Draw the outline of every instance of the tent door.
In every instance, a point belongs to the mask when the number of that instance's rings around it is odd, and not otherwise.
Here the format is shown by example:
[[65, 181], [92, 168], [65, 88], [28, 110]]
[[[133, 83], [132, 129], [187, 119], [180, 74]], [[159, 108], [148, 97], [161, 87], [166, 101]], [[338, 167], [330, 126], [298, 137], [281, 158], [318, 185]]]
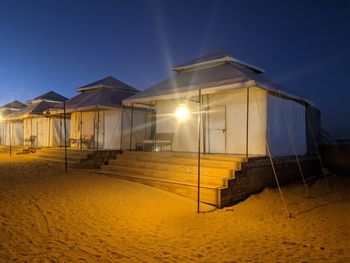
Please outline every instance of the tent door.
[[226, 153], [226, 107], [224, 106], [219, 106], [215, 107], [210, 107], [209, 110], [208, 114], [207, 135], [207, 148], [209, 153]]

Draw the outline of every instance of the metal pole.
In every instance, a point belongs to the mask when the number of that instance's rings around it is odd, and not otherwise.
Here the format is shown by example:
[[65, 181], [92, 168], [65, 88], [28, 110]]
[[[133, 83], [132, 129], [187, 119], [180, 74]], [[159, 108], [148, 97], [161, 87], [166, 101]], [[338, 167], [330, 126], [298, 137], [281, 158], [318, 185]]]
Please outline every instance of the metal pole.
[[129, 149], [131, 152], [132, 145], [132, 141], [133, 125], [133, 121], [134, 107], [132, 102], [131, 107], [131, 117], [130, 132], [130, 142]]
[[249, 86], [247, 89], [247, 105], [246, 114], [247, 112], [246, 121], [246, 158], [248, 159], [249, 150], [248, 146], [249, 148], [249, 132], [248, 134], [249, 128]]
[[80, 113], [80, 149], [82, 149], [82, 127], [83, 123], [82, 118], [82, 110]]
[[122, 152], [123, 150], [123, 143], [122, 145], [123, 141], [123, 129], [124, 113], [124, 104], [122, 105], [122, 109], [121, 124], [121, 128], [120, 143], [120, 148]]
[[[10, 134], [9, 138], [10, 154], [10, 158], [12, 155], [12, 123], [10, 118], [9, 121], [9, 134], [10, 132], [9, 136]], [[9, 115], [10, 113], [10, 108], [9, 110]]]
[[65, 169], [66, 173], [68, 172], [67, 159], [67, 140], [66, 135], [67, 137], [66, 130], [66, 105], [65, 101], [63, 101], [64, 111], [64, 141], [65, 157]]
[[197, 166], [198, 174], [198, 179], [197, 198], [197, 213], [200, 213], [200, 176], [201, 156], [200, 158], [201, 150], [201, 121], [202, 117], [201, 114], [202, 102], [201, 89], [198, 90], [199, 94], [199, 98], [198, 115], [198, 162]]
[[98, 113], [97, 120], [97, 151], [99, 147], [99, 128], [100, 124], [99, 113], [99, 108], [97, 112]]

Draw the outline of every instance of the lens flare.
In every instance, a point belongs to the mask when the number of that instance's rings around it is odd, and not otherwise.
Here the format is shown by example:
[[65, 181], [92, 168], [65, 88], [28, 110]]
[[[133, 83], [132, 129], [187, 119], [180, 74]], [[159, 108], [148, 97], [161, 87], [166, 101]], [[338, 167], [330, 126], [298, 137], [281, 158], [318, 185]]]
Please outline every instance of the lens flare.
[[178, 120], [183, 121], [187, 120], [189, 116], [189, 112], [185, 105], [184, 104], [180, 104], [180, 105], [175, 113], [175, 115]]

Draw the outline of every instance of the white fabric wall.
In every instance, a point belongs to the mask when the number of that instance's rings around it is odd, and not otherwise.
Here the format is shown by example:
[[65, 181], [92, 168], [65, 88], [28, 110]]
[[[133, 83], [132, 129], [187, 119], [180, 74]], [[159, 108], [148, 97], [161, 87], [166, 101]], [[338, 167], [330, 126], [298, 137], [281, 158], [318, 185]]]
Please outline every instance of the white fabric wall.
[[0, 145], [5, 145], [6, 137], [6, 121], [1, 121], [0, 124]]
[[[74, 139], [78, 139], [78, 141], [81, 137], [85, 139], [91, 139], [92, 141], [90, 147], [91, 148], [97, 147], [97, 141], [95, 136], [95, 132], [97, 129], [96, 125], [97, 121], [97, 112], [93, 111], [88, 111], [84, 112], [73, 112], [71, 115], [71, 138]], [[99, 144], [100, 148], [102, 148], [103, 140], [101, 140], [100, 138], [103, 137], [104, 132], [103, 129], [99, 129]], [[100, 128], [104, 126], [101, 124], [103, 121], [103, 114], [101, 111], [100, 114]]]
[[284, 99], [268, 94], [268, 140], [272, 156], [285, 156], [298, 154], [299, 155], [305, 154], [307, 150], [306, 143], [306, 133], [305, 110], [304, 106], [291, 100]]
[[[6, 121], [8, 122], [4, 124], [2, 128], [4, 142], [7, 146], [11, 144], [13, 146], [21, 146], [23, 141], [23, 121], [19, 120], [15, 120], [17, 121]], [[11, 137], [11, 142], [10, 140]]]
[[[150, 124], [151, 118], [151, 112], [148, 112], [143, 109], [135, 108], [133, 110], [133, 115], [131, 108], [125, 108], [123, 114], [123, 120], [122, 149], [125, 150], [130, 149], [130, 138], [131, 140], [131, 148], [134, 149], [136, 148], [136, 143], [141, 142], [146, 139], [150, 139], [150, 132], [151, 128]], [[133, 116], [132, 127], [132, 138], [130, 137], [131, 125], [131, 116]]]
[[[70, 138], [79, 140], [81, 135], [84, 138], [91, 138], [92, 140], [91, 148], [106, 149], [120, 149], [121, 118], [121, 109], [117, 109], [115, 110], [101, 110], [97, 111], [75, 112], [71, 113], [70, 134]], [[80, 123], [82, 119], [82, 124]]]
[[[210, 95], [208, 99], [209, 103], [210, 109], [214, 109], [220, 107], [226, 107], [226, 153], [235, 154], [246, 154], [246, 136], [247, 114], [247, 89], [239, 89], [230, 92]], [[250, 155], [266, 155], [266, 123], [267, 93], [265, 90], [257, 88], [249, 88], [249, 114], [248, 137], [249, 138], [248, 145], [249, 149], [248, 150]], [[211, 114], [209, 110], [209, 129], [210, 127], [210, 116]], [[225, 153], [225, 148], [220, 152]], [[203, 103], [207, 103], [205, 99]], [[211, 150], [208, 146], [207, 150]], [[208, 141], [210, 138], [208, 135]], [[210, 134], [209, 130], [207, 133]]]
[[105, 111], [105, 129], [104, 127], [105, 133], [105, 143], [104, 148], [109, 149], [120, 149], [121, 135], [121, 122], [122, 112], [121, 108], [116, 110], [109, 110]]
[[[198, 109], [198, 105], [197, 103], [184, 100], [165, 100], [161, 101], [158, 101], [156, 106], [157, 116], [156, 133], [175, 133], [173, 143], [173, 151], [180, 151], [193, 152], [197, 151], [198, 146], [198, 114], [197, 116]], [[186, 121], [180, 121], [176, 118], [174, 114], [181, 103], [185, 105], [189, 112], [192, 112], [189, 117]]]
[[[203, 116], [204, 121], [207, 138], [206, 143], [206, 152], [216, 153], [239, 154], [245, 154], [246, 150], [246, 122], [247, 96], [246, 89], [240, 89], [222, 93], [212, 94], [203, 96], [203, 107], [209, 106], [209, 113]], [[197, 152], [198, 124], [197, 114], [198, 104], [194, 102], [185, 102], [185, 100], [165, 100], [157, 102], [157, 133], [167, 133], [174, 132], [175, 134], [173, 145], [173, 151], [180, 151]], [[249, 105], [250, 109], [249, 118], [249, 154], [254, 155], [266, 155], [266, 105], [267, 91], [256, 88], [250, 88], [250, 100]], [[218, 109], [226, 111], [226, 119], [222, 114], [223, 122], [227, 131], [224, 132], [220, 131], [223, 135], [220, 148], [212, 149], [215, 144], [218, 137], [214, 135], [214, 130], [209, 131], [213, 125], [213, 116]], [[179, 122], [174, 115], [180, 103], [185, 103], [190, 112], [194, 112], [186, 122]]]
[[[64, 145], [64, 121], [63, 117], [53, 117], [51, 118], [50, 119], [50, 126], [51, 124], [50, 131], [50, 146], [53, 147], [63, 147]], [[68, 117], [66, 120], [66, 139], [67, 145], [69, 145], [70, 131], [70, 120]]]
[[50, 122], [50, 118], [49, 118], [41, 116], [39, 117], [33, 117], [24, 119], [24, 138], [28, 138], [31, 136], [36, 136], [36, 139], [34, 143], [34, 146], [41, 147], [46, 147], [50, 146], [50, 136], [51, 129]]

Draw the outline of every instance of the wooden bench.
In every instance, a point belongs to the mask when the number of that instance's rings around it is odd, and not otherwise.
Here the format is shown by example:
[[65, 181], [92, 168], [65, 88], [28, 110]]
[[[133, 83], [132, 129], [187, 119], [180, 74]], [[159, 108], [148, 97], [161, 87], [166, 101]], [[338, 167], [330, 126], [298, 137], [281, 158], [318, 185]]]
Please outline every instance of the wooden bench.
[[174, 137], [174, 133], [157, 133], [154, 140], [145, 140], [142, 142], [136, 143], [136, 150], [149, 151], [164, 151], [166, 147], [170, 147], [170, 151], [172, 151], [172, 146]]
[[32, 135], [27, 138], [24, 138], [23, 141], [23, 145], [26, 146], [33, 146], [36, 139], [36, 135]]

